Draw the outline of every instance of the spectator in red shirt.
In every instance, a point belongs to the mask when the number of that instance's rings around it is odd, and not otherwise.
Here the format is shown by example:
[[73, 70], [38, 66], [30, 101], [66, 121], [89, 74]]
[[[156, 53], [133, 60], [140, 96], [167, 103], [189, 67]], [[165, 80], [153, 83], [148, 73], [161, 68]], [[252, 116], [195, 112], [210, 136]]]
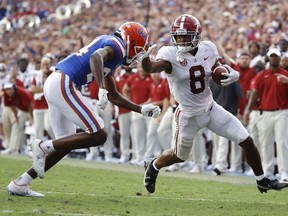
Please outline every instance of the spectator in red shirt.
[[288, 135], [287, 131], [288, 125], [288, 83], [286, 83], [286, 79], [288, 76], [288, 72], [280, 67], [281, 51], [276, 48], [272, 48], [268, 51], [267, 55], [269, 59], [269, 68], [258, 73], [255, 78], [254, 88], [250, 96], [248, 105], [245, 110], [245, 120], [248, 121], [248, 117], [253, 107], [259, 99], [260, 103], [260, 109], [262, 112], [260, 123], [261, 129], [260, 142], [263, 147], [262, 153], [263, 158], [262, 162], [264, 171], [267, 176], [273, 176], [274, 172], [274, 140], [276, 144], [278, 168], [281, 179], [288, 181]]
[[26, 146], [25, 127], [25, 122], [29, 120], [31, 125], [33, 122], [33, 104], [32, 99], [30, 93], [23, 88], [17, 87], [12, 83], [5, 83], [3, 87], [4, 94], [3, 95], [4, 100], [3, 119], [3, 123], [4, 135], [7, 148], [0, 153], [3, 154], [19, 154], [21, 150], [24, 150]]

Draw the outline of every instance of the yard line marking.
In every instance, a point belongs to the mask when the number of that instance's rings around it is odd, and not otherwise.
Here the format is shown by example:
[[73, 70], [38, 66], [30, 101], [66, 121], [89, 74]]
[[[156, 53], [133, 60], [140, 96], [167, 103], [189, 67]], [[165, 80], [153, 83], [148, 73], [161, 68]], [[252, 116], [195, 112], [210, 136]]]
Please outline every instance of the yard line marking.
[[[203, 198], [191, 198], [185, 197], [187, 198], [179, 197], [163, 197], [147, 195], [137, 196], [131, 196], [127, 195], [129, 196], [121, 196], [120, 198], [124, 197], [125, 198], [145, 199], [155, 199], [172, 200], [191, 201], [203, 201], [212, 202], [216, 201], [221, 202], [231, 202], [246, 203], [245, 201], [233, 200], [218, 200]], [[111, 197], [113, 196], [100, 194], [88, 193], [82, 193], [84, 194], [72, 192], [71, 193], [67, 192], [61, 192], [51, 191], [47, 192], [41, 191], [41, 193], [52, 194], [74, 195], [80, 195], [96, 197]], [[255, 204], [272, 204], [283, 205], [287, 205], [287, 203], [281, 202], [274, 202], [268, 201], [266, 202], [252, 202]], [[113, 197], [115, 198], [115, 194]], [[251, 203], [251, 201], [248, 202]]]

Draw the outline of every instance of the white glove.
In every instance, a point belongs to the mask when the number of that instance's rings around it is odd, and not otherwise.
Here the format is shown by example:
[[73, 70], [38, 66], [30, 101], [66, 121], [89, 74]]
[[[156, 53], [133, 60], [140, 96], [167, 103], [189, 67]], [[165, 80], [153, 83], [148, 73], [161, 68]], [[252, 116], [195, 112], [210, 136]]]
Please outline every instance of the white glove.
[[108, 91], [105, 89], [100, 88], [98, 94], [98, 99], [97, 104], [100, 109], [104, 110], [106, 108], [108, 101], [108, 96], [107, 98]]
[[143, 59], [147, 58], [155, 48], [158, 45], [156, 44], [155, 44], [150, 47], [149, 48], [147, 51], [148, 52], [143, 51], [138, 54], [137, 55], [137, 59], [133, 60], [131, 64], [129, 64], [129, 67], [132, 68], [136, 67], [137, 65], [143, 61]]
[[159, 116], [161, 112], [161, 111], [160, 107], [152, 104], [146, 104], [148, 105], [143, 105], [141, 109], [141, 114], [144, 114], [142, 115], [155, 118], [159, 117]]
[[222, 79], [221, 81], [221, 85], [224, 86], [224, 87], [229, 85], [238, 80], [240, 75], [238, 71], [235, 70], [228, 65], [226, 65], [224, 66], [228, 69], [229, 73], [222, 73], [220, 74], [227, 77], [227, 79]]
[[143, 54], [139, 55], [139, 62], [142, 62], [142, 60], [148, 57], [149, 57], [149, 56], [155, 48], [156, 48], [157, 44], [155, 44], [150, 47], [149, 48], [147, 51], [148, 52], [143, 52]]

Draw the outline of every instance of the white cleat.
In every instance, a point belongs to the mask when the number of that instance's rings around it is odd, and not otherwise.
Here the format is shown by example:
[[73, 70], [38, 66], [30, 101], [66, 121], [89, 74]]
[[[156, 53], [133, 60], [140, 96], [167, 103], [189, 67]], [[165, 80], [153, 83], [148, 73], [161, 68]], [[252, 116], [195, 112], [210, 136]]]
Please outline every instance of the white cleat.
[[47, 154], [40, 146], [43, 141], [41, 140], [34, 140], [28, 145], [30, 145], [33, 155], [33, 168], [37, 174], [39, 178], [44, 178], [45, 166], [45, 161]]
[[45, 197], [45, 195], [34, 191], [30, 189], [29, 185], [18, 185], [13, 181], [11, 181], [6, 188], [8, 193], [8, 194], [16, 196], [36, 197]]

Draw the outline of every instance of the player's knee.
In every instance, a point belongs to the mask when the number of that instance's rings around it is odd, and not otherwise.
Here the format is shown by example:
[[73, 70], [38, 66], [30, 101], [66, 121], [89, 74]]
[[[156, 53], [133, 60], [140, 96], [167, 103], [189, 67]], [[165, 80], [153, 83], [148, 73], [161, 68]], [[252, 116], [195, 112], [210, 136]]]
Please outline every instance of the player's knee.
[[246, 148], [250, 148], [255, 146], [254, 143], [253, 139], [249, 136], [248, 137], [248, 138], [238, 144], [243, 148], [246, 149]]
[[181, 160], [185, 161], [189, 158], [191, 149], [193, 144], [193, 139], [189, 138], [185, 138], [183, 137], [181, 141], [181, 145], [179, 149], [180, 153], [179, 155]]
[[166, 158], [168, 158], [169, 161], [174, 161], [172, 162], [177, 163], [185, 161], [178, 157], [174, 149], [168, 149], [170, 150], [166, 150], [163, 154]]
[[97, 132], [92, 135], [92, 144], [93, 142], [92, 146], [97, 146], [101, 145], [105, 143], [107, 139], [107, 134], [105, 130], [103, 129]]

